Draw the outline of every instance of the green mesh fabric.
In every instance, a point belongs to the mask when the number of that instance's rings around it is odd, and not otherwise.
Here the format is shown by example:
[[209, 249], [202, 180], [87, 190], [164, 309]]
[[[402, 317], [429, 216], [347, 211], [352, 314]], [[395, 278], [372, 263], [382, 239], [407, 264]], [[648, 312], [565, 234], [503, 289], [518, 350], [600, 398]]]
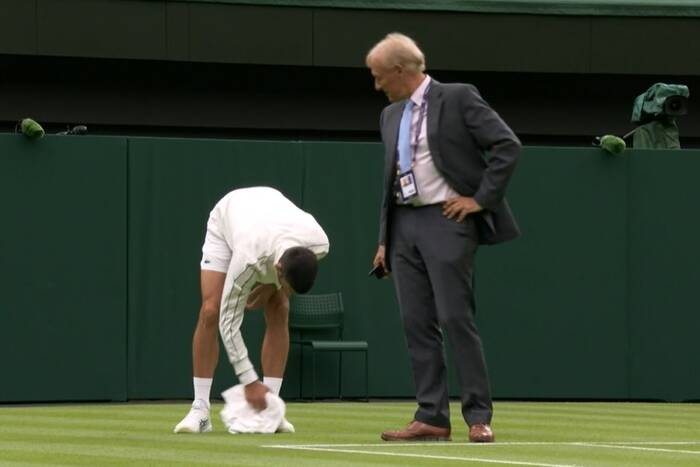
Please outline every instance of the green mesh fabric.
[[322, 294], [294, 295], [290, 302], [289, 325], [291, 329], [311, 329], [340, 328], [342, 325], [343, 313], [342, 298], [340, 293]]

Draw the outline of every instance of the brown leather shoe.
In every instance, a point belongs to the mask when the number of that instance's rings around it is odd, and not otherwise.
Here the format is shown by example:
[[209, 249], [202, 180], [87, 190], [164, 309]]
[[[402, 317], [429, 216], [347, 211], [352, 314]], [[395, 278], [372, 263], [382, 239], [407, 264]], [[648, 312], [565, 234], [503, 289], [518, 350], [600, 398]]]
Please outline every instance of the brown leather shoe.
[[469, 432], [469, 438], [470, 442], [481, 443], [487, 443], [494, 442], [495, 437], [489, 424], [475, 424], [470, 427]]
[[385, 441], [450, 441], [450, 428], [439, 427], [430, 425], [414, 420], [403, 430], [395, 431], [386, 431], [381, 434], [381, 439]]

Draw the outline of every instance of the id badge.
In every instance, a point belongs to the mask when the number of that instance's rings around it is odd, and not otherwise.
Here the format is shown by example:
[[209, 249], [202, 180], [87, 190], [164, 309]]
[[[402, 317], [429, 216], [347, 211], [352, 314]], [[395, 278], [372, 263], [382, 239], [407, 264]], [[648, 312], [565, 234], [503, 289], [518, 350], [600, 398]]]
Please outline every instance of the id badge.
[[412, 170], [411, 170], [399, 175], [399, 183], [402, 200], [404, 202], [409, 201], [418, 195], [417, 188], [414, 175]]

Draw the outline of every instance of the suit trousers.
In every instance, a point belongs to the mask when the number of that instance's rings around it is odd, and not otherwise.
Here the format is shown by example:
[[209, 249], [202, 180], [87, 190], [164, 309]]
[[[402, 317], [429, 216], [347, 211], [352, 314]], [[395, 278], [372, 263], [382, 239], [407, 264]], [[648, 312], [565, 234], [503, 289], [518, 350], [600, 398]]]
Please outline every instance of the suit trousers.
[[441, 427], [450, 427], [447, 371], [443, 339], [443, 332], [447, 334], [461, 390], [462, 414], [468, 425], [491, 422], [492, 406], [488, 376], [481, 342], [475, 322], [475, 304], [473, 290], [473, 265], [478, 243], [475, 221], [469, 215], [462, 223], [442, 215], [442, 204], [420, 207], [397, 206], [392, 209], [389, 252], [395, 286], [413, 371], [418, 405], [415, 420]]

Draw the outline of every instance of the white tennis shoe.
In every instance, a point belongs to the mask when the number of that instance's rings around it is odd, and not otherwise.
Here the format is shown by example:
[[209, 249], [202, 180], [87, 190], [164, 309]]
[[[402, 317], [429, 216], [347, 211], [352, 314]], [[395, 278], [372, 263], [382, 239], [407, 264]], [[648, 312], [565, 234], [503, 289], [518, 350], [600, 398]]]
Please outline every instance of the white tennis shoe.
[[295, 429], [294, 425], [289, 422], [286, 418], [282, 418], [282, 421], [281, 421], [279, 426], [276, 431], [276, 433], [295, 433]]
[[189, 412], [180, 423], [178, 423], [174, 429], [174, 433], [204, 433], [212, 431], [209, 406], [206, 401], [197, 398], [193, 403]]

